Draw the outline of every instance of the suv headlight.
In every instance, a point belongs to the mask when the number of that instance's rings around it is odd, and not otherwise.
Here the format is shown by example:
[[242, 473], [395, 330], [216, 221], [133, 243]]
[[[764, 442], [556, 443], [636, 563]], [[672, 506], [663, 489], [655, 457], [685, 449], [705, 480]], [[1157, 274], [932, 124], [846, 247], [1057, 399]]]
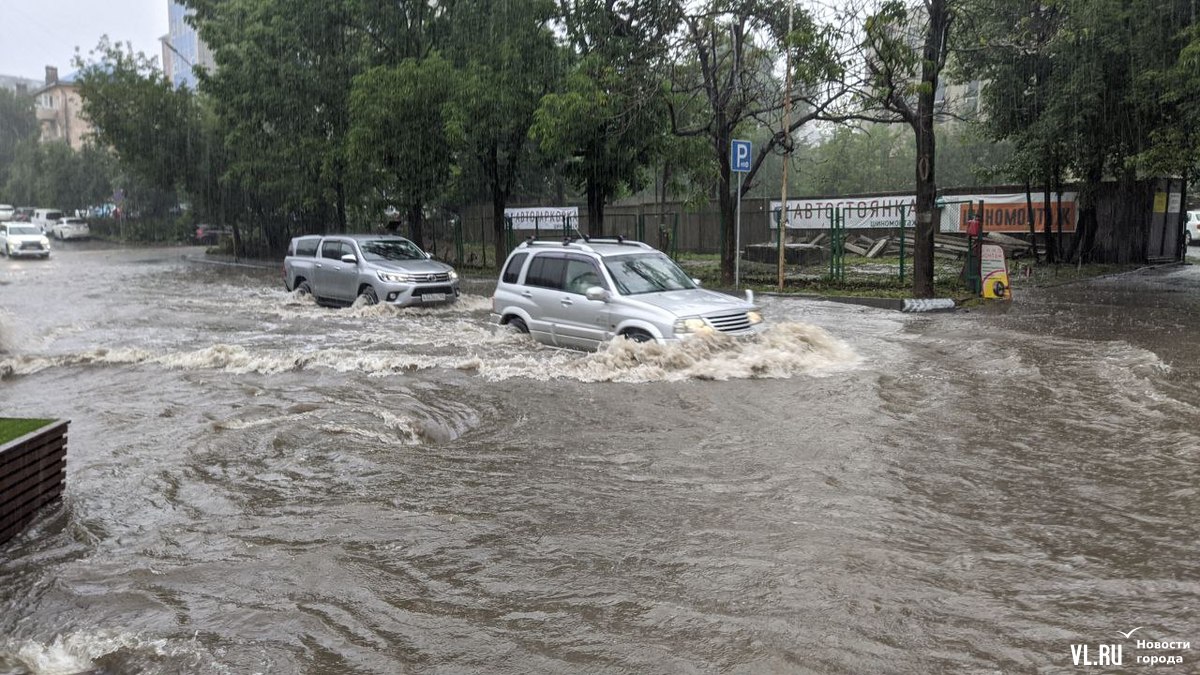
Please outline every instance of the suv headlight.
[[679, 334], [684, 333], [695, 333], [710, 330], [708, 326], [703, 319], [692, 317], [694, 318], [682, 318], [675, 321], [673, 328], [675, 333]]
[[377, 274], [381, 281], [396, 283], [402, 283], [407, 281], [407, 277], [408, 275], [400, 273], [395, 273], [380, 271], [378, 271]]
[[456, 280], [460, 277], [459, 276], [456, 271], [452, 270], [451, 269], [448, 273], [448, 278], [452, 281]]
[[49, 247], [50, 243], [49, 237], [43, 236], [40, 239], [40, 241], [41, 245], [45, 247]]
[[751, 325], [755, 325], [761, 323], [763, 320], [761, 313], [757, 311], [751, 311], [746, 314], [750, 324]]

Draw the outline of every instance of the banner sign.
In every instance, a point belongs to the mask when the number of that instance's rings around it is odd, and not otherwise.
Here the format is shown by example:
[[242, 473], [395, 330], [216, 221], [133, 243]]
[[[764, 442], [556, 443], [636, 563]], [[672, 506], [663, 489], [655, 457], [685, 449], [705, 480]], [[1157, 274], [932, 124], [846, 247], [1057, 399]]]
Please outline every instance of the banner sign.
[[980, 275], [982, 279], [982, 297], [992, 299], [1011, 299], [1011, 294], [1009, 290], [1009, 281], [1004, 251], [1000, 246], [993, 244], [982, 244], [980, 254]]
[[574, 230], [578, 228], [578, 207], [533, 207], [529, 208], [506, 208], [504, 213], [514, 230], [562, 231], [565, 223], [568, 230]]
[[[840, 209], [844, 216], [846, 229], [900, 228], [902, 213], [905, 227], [915, 226], [915, 196], [903, 195], [887, 197], [857, 197], [789, 200], [786, 226], [790, 229], [829, 229], [832, 210]], [[967, 212], [983, 201], [982, 232], [1028, 232], [1028, 209], [1024, 193], [1009, 194], [955, 195], [938, 199], [943, 204], [938, 231], [948, 233], [965, 232], [967, 227]], [[1063, 192], [1062, 196], [1063, 232], [1074, 232], [1077, 220], [1076, 192]], [[1035, 228], [1040, 232], [1044, 230], [1045, 211], [1042, 198], [1039, 194], [1033, 202]], [[778, 227], [780, 201], [770, 201], [770, 228]], [[1058, 207], [1058, 194], [1051, 193], [1051, 218]]]

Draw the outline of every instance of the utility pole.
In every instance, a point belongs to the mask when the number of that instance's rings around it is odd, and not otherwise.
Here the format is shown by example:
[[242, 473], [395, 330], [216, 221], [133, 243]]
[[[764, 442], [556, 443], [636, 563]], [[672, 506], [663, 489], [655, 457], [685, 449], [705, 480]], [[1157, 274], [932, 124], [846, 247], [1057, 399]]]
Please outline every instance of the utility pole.
[[791, 103], [790, 90], [791, 86], [790, 67], [790, 38], [793, 28], [793, 1], [789, 0], [789, 17], [787, 37], [785, 39], [785, 76], [783, 133], [785, 134], [784, 145], [785, 150], [782, 171], [781, 206], [778, 228], [777, 246], [778, 250], [777, 267], [777, 275], [778, 291], [783, 292], [785, 281], [785, 230], [788, 219], [787, 198], [788, 168], [790, 161], [791, 147], [790, 138], [785, 137], [790, 135]]

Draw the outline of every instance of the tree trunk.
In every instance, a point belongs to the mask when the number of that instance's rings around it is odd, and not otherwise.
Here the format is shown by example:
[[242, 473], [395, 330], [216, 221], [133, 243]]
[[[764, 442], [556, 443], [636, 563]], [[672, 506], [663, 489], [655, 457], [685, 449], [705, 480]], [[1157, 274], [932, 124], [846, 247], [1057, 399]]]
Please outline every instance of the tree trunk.
[[336, 183], [336, 203], [338, 230], [340, 232], [346, 232], [347, 228], [346, 195], [344, 182], [339, 178]]
[[419, 248], [424, 249], [423, 232], [423, 210], [421, 205], [412, 205], [409, 209], [409, 216], [410, 238]]
[[916, 138], [916, 225], [914, 231], [913, 291], [915, 298], [929, 298], [934, 296], [934, 236], [937, 226], [935, 164], [936, 142], [934, 131], [934, 100], [941, 68], [944, 63], [946, 33], [948, 32], [950, 19], [946, 0], [928, 0], [927, 5], [929, 20], [929, 29], [923, 46], [922, 83], [918, 95], [916, 117], [909, 122], [914, 126]]
[[1035, 214], [1032, 203], [1030, 180], [1027, 178], [1025, 182], [1025, 190], [1027, 213], [1027, 220], [1029, 236], [1035, 259], [1035, 263], [1040, 264], [1041, 260], [1036, 243], [1036, 233]]
[[493, 232], [495, 237], [494, 246], [495, 259], [498, 267], [503, 264], [508, 252], [507, 230], [504, 211], [506, 207], [506, 196], [500, 191], [493, 191]]
[[916, 202], [916, 222], [914, 232], [913, 293], [915, 298], [930, 298], [934, 296], [934, 276], [933, 253], [934, 249], [936, 184], [934, 178], [934, 156], [936, 143], [932, 127], [932, 93], [928, 97], [922, 92], [918, 106], [920, 111], [928, 106], [928, 115], [919, 111], [919, 125], [917, 137]]
[[596, 180], [588, 179], [586, 187], [588, 206], [588, 232], [590, 237], [598, 237], [603, 236], [604, 232], [603, 213], [603, 196]]
[[1052, 212], [1051, 184], [1049, 174], [1044, 177], [1043, 190], [1043, 195], [1044, 199], [1043, 208], [1043, 232], [1046, 244], [1046, 259], [1048, 263], [1058, 263], [1057, 246], [1054, 240]]
[[[1056, 167], [1055, 173], [1056, 195], [1056, 208], [1055, 215], [1057, 235], [1057, 243], [1061, 248], [1063, 240], [1063, 225], [1062, 186], [1061, 169]], [[1059, 250], [1060, 255], [1065, 261], [1070, 262], [1070, 260], [1063, 255], [1061, 250]]]
[[730, 286], [734, 285], [735, 247], [735, 222], [736, 188], [728, 158], [731, 146], [731, 133], [718, 133], [716, 140], [716, 153], [725, 160], [718, 162], [719, 172], [718, 197], [720, 226], [719, 247], [721, 278], [723, 285]]

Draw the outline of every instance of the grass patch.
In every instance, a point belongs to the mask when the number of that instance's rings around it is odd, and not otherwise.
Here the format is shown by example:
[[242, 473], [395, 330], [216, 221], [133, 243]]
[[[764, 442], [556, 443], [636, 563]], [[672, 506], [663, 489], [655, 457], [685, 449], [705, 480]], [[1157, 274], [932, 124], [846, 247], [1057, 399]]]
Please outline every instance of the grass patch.
[[49, 424], [54, 420], [47, 419], [29, 419], [7, 418], [0, 418], [0, 444], [7, 443], [26, 434]]
[[1143, 264], [1089, 264], [1079, 265], [1067, 263], [1059, 264], [1041, 263], [1015, 264], [1010, 261], [1009, 266], [1010, 281], [1015, 289], [1047, 287], [1083, 280], [1136, 270], [1146, 266]]

